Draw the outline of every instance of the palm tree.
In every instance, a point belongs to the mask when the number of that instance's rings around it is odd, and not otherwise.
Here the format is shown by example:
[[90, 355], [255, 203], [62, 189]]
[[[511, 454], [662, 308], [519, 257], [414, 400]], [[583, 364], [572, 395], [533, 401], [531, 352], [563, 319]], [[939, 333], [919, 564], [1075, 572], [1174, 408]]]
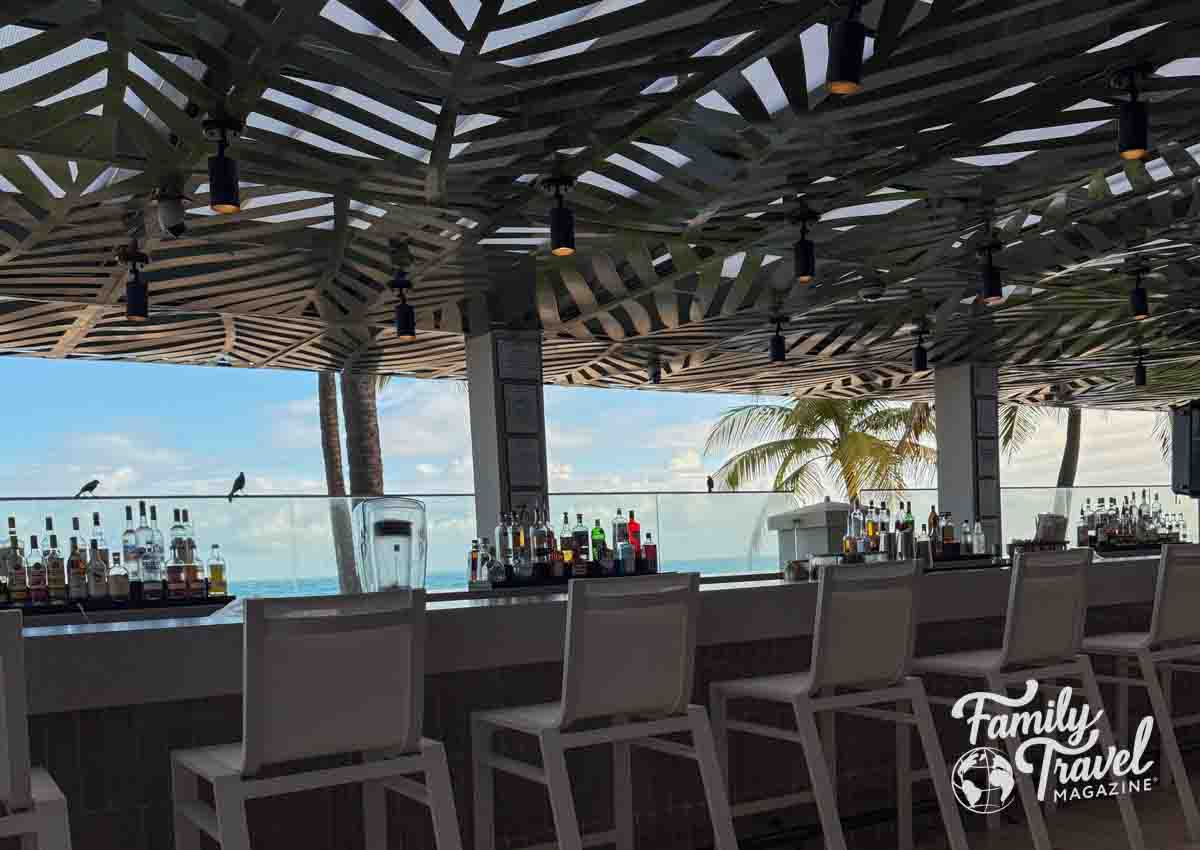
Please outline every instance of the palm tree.
[[791, 492], [800, 499], [815, 499], [824, 489], [824, 484], [836, 482], [852, 501], [865, 489], [904, 489], [906, 475], [926, 471], [936, 459], [936, 451], [922, 442], [934, 427], [932, 407], [925, 403], [898, 405], [876, 400], [796, 399], [778, 404], [750, 404], [727, 410], [710, 430], [705, 445], [705, 455], [736, 450], [713, 475], [722, 489], [737, 490], [755, 481], [770, 479], [774, 490]]
[[343, 593], [354, 593], [362, 591], [357, 571], [353, 542], [352, 519], [347, 501], [342, 461], [340, 427], [335, 374], [330, 372], [320, 372], [318, 376], [318, 394], [319, 416], [322, 450], [328, 493], [331, 498], [329, 503], [330, 517], [340, 588]]

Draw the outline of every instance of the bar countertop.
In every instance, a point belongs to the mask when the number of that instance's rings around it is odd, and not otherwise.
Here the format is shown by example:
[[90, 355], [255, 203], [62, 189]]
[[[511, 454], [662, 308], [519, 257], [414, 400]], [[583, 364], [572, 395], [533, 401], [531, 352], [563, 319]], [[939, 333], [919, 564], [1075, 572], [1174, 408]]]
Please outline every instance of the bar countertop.
[[[68, 625], [30, 626], [24, 629], [30, 713], [37, 714], [208, 697], [241, 692], [242, 630], [239, 616], [216, 615]], [[565, 620], [565, 592], [526, 592], [465, 598], [465, 594], [431, 595], [428, 600], [427, 674], [561, 661]], [[769, 579], [703, 583], [698, 641], [700, 645], [731, 644], [812, 634], [817, 583]], [[989, 567], [936, 572], [923, 576], [919, 588], [920, 623], [928, 623], [1004, 616], [1010, 571]], [[1089, 578], [1089, 606], [1100, 606], [1151, 601], [1157, 556], [1096, 560]]]

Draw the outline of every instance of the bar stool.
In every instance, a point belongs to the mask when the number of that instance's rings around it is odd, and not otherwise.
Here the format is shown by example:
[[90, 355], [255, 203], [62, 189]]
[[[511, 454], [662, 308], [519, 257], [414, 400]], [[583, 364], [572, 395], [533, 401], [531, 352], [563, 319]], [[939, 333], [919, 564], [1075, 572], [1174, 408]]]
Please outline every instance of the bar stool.
[[[536, 781], [547, 787], [559, 849], [580, 850], [586, 844], [615, 843], [619, 850], [632, 850], [634, 837], [629, 747], [638, 746], [697, 761], [714, 831], [716, 850], [736, 850], [737, 845], [706, 710], [688, 703], [692, 689], [699, 595], [698, 574], [662, 574], [647, 576], [572, 581], [569, 588], [562, 695], [559, 702], [479, 712], [472, 714], [475, 846], [479, 850], [495, 849], [494, 770]], [[581, 836], [565, 760], [565, 750], [602, 743], [614, 745], [614, 785], [615, 833]], [[500, 728], [520, 732], [537, 738], [543, 764], [541, 768], [494, 752], [492, 734]], [[657, 736], [690, 731], [693, 745], [689, 746]]]
[[49, 773], [44, 769], [30, 767], [27, 713], [27, 686], [25, 670], [21, 611], [0, 612], [0, 667], [3, 671], [3, 693], [0, 699], [0, 722], [4, 726], [0, 744], [4, 749], [0, 762], [0, 799], [3, 803], [3, 813], [0, 817], [0, 837], [21, 836], [23, 848], [28, 836], [34, 836], [38, 850], [70, 850], [71, 844], [67, 801]]
[[[906, 761], [909, 726], [917, 726], [943, 820], [952, 850], [967, 850], [966, 839], [922, 680], [907, 674], [912, 655], [915, 627], [917, 568], [914, 562], [863, 567], [827, 567], [821, 574], [818, 590], [811, 667], [807, 672], [712, 683], [711, 702], [722, 764], [728, 777], [726, 756], [729, 730], [801, 743], [826, 846], [830, 850], [845, 850], [846, 843], [838, 812], [834, 774], [815, 721], [818, 712], [840, 712], [899, 723], [898, 740], [902, 760]], [[728, 699], [744, 697], [792, 705], [797, 731], [728, 719]], [[911, 778], [904, 765], [899, 771], [900, 801], [905, 800]], [[868, 707], [884, 703], [911, 703], [913, 713]], [[911, 820], [901, 810], [901, 833], [909, 832], [905, 844], [911, 839]]]
[[[176, 850], [199, 850], [202, 831], [228, 850], [248, 850], [251, 845], [246, 813], [247, 800], [322, 787], [362, 782], [366, 848], [376, 850], [386, 848], [386, 790], [392, 790], [430, 807], [438, 850], [462, 850], [445, 751], [441, 743], [421, 738], [425, 648], [425, 596], [421, 589], [349, 596], [324, 596], [290, 599], [248, 599], [244, 607], [243, 743], [172, 752]], [[362, 754], [361, 763], [329, 768], [288, 770], [289, 761], [342, 754]], [[197, 778], [211, 782], [215, 807], [199, 801]], [[424, 785], [405, 775], [423, 773]]]
[[[1173, 718], [1169, 701], [1159, 676], [1177, 668], [1199, 673], [1199, 668], [1178, 664], [1181, 660], [1200, 656], [1200, 620], [1196, 613], [1200, 605], [1200, 545], [1171, 544], [1163, 546], [1157, 570], [1155, 593], [1149, 632], [1119, 632], [1084, 638], [1083, 648], [1086, 653], [1113, 656], [1120, 666], [1118, 676], [1098, 676], [1098, 681], [1118, 684], [1118, 722], [1122, 732], [1127, 726], [1128, 686], [1146, 687], [1161, 738], [1163, 759], [1179, 795], [1190, 843], [1200, 843], [1200, 814], [1174, 731], [1180, 720]], [[1127, 658], [1137, 660], [1140, 675], [1134, 678], [1123, 674]]]
[[[993, 693], [1007, 695], [1009, 684], [1023, 684], [1028, 680], [1078, 679], [1082, 684], [1087, 702], [1098, 712], [1103, 705], [1090, 659], [1081, 650], [1086, 609], [1086, 577], [1093, 553], [1091, 549], [1077, 549], [1058, 552], [1018, 553], [1011, 571], [1003, 644], [1000, 648], [957, 652], [914, 658], [914, 669], [920, 672], [985, 680]], [[1019, 769], [1014, 772], [1017, 788], [1036, 850], [1053, 850], [1046, 822], [1030, 777]], [[1146, 850], [1141, 828], [1131, 800], [1119, 794], [1117, 801], [1131, 850]], [[1104, 747], [1115, 745], [1107, 714], [1101, 712], [1098, 727]], [[1003, 741], [1014, 766], [1018, 742], [1008, 737]], [[1039, 690], [1057, 695], [1059, 686], [1039, 683]]]

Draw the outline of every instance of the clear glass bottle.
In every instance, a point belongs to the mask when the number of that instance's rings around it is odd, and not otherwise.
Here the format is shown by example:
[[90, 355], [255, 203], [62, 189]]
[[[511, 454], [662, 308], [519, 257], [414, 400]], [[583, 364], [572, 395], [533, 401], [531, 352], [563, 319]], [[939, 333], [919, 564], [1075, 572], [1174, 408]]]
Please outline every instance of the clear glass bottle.
[[211, 548], [210, 556], [207, 563], [208, 579], [208, 593], [212, 596], [228, 596], [227, 577], [227, 563], [221, 553], [219, 545], [214, 543]]
[[136, 550], [139, 567], [138, 571], [141, 581], [141, 599], [147, 601], [160, 601], [163, 597], [163, 584], [162, 563], [158, 558], [153, 532], [147, 521], [146, 503], [142, 500], [139, 504], [139, 525], [136, 530]]
[[618, 508], [612, 524], [612, 538], [611, 545], [615, 548], [620, 542], [628, 542], [628, 525], [623, 513], [622, 509]]
[[108, 579], [108, 587], [109, 597], [115, 602], [125, 603], [130, 599], [131, 591], [131, 583], [129, 569], [123, 564], [121, 552], [114, 551], [109, 554], [113, 563], [109, 566]]
[[185, 565], [198, 563], [201, 559], [199, 552], [196, 536], [196, 530], [195, 525], [190, 518], [189, 509], [184, 508], [181, 512], [181, 521], [184, 528], [184, 533], [186, 549]]
[[46, 564], [36, 535], [31, 535], [29, 552], [27, 558], [28, 596], [30, 605], [46, 605], [49, 601]]
[[559, 535], [559, 541], [565, 570], [569, 572], [576, 555], [577, 543], [575, 539], [574, 532], [569, 520], [569, 513], [564, 511], [563, 516], [562, 524]]
[[972, 525], [968, 519], [964, 518], [961, 524], [960, 542], [962, 554], [973, 554], [973, 546]]
[[977, 555], [984, 555], [988, 554], [987, 543], [986, 538], [981, 521], [977, 517], [972, 530], [972, 550]]
[[46, 570], [48, 591], [50, 603], [54, 605], [62, 605], [67, 603], [67, 580], [65, 564], [65, 560], [59, 546], [57, 537], [53, 530], [53, 521], [51, 517], [47, 517], [46, 522], [48, 537], [48, 545], [43, 551], [43, 559]]
[[502, 512], [499, 516], [493, 537], [496, 547], [496, 559], [501, 566], [507, 566], [511, 564], [511, 557], [509, 521], [508, 514]]
[[548, 571], [549, 563], [549, 528], [538, 508], [533, 511], [533, 519], [530, 529], [529, 559], [531, 564], [539, 571]]
[[161, 565], [165, 565], [167, 558], [164, 535], [159, 526], [157, 516], [157, 506], [152, 504], [149, 508], [150, 516], [151, 540], [153, 544], [157, 562]]
[[10, 603], [18, 606], [27, 604], [29, 600], [27, 567], [25, 557], [15, 531], [15, 520], [10, 518], [8, 595]]
[[126, 526], [121, 538], [121, 548], [124, 566], [131, 582], [138, 580], [138, 572], [139, 558], [137, 544], [137, 537], [133, 519], [132, 506], [126, 504], [125, 508]]
[[15, 517], [11, 516], [8, 519], [8, 529], [9, 545], [0, 564], [0, 579], [4, 584], [6, 589], [11, 582], [12, 562], [16, 556], [20, 554], [20, 548], [17, 540], [16, 521]]
[[111, 563], [110, 551], [105, 536], [99, 512], [93, 512], [92, 517], [92, 522], [91, 539], [96, 541], [98, 554], [107, 566]]
[[[66, 566], [67, 572], [67, 587], [68, 599], [73, 602], [82, 602], [88, 598], [88, 579], [87, 554], [80, 549], [78, 536], [71, 536], [69, 540], [70, 548]], [[78, 518], [74, 518], [75, 531], [77, 532]]]
[[92, 538], [88, 554], [88, 561], [86, 566], [87, 580], [87, 594], [89, 598], [100, 599], [109, 597], [108, 572], [108, 566], [100, 552], [98, 539]]
[[165, 595], [168, 600], [181, 600], [187, 598], [189, 594], [188, 584], [185, 575], [185, 560], [187, 556], [186, 540], [182, 533], [182, 526], [179, 520], [180, 513], [177, 509], [174, 513], [175, 522], [171, 528], [172, 537], [170, 549], [164, 554], [165, 562], [164, 567], [166, 587]]

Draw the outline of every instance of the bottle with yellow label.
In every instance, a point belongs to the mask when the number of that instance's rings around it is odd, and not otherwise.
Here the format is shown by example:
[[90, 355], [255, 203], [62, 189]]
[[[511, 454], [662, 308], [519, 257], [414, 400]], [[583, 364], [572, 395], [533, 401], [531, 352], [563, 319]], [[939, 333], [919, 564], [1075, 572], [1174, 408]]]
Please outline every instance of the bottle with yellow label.
[[221, 553], [219, 544], [213, 544], [207, 564], [208, 576], [208, 595], [215, 596], [224, 596], [228, 594], [227, 581], [227, 563]]

